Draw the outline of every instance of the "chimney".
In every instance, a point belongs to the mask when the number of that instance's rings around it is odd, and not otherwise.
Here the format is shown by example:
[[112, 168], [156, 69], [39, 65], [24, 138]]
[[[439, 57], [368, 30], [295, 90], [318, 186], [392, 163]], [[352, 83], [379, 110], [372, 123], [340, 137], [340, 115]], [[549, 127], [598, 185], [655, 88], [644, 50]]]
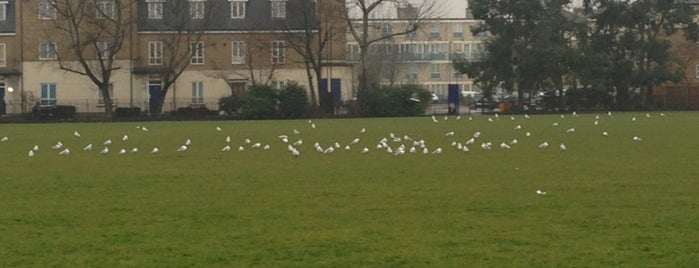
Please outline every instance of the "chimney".
[[416, 8], [409, 4], [406, 4], [408, 5], [398, 7], [397, 10], [397, 18], [399, 19], [403, 19], [407, 20], [408, 19], [413, 19], [417, 18], [418, 13]]

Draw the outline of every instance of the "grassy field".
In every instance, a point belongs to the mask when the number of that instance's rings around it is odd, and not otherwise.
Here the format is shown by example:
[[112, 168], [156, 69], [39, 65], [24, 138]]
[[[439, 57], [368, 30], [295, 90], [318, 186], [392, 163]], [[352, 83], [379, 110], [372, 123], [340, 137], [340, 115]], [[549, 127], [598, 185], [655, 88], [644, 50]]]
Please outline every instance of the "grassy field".
[[[164, 266], [237, 267], [259, 266], [268, 267], [480, 267], [695, 267], [699, 262], [699, 123], [698, 113], [670, 112], [665, 115], [638, 113], [601, 114], [598, 125], [593, 124], [595, 114], [559, 115], [516, 116], [447, 118], [401, 118], [314, 120], [315, 129], [307, 120], [274, 121], [0, 124], [0, 136], [8, 139], [0, 144], [0, 267]], [[394, 142], [388, 135], [423, 140], [430, 152], [442, 147], [442, 154], [409, 153], [412, 141]], [[298, 158], [292, 155], [278, 135], [288, 135], [290, 143], [303, 139]], [[376, 147], [383, 137], [394, 151], [403, 143], [407, 153], [396, 156]], [[466, 153], [451, 145], [466, 142], [476, 132], [482, 132]], [[325, 150], [336, 142], [342, 145], [332, 153], [322, 154], [313, 149], [317, 141]], [[50, 148], [59, 141], [72, 151], [67, 157]], [[113, 141], [108, 154], [98, 154], [107, 138]], [[231, 136], [231, 152], [222, 152], [226, 136]], [[176, 151], [188, 138], [193, 142], [184, 153]], [[500, 143], [518, 140], [510, 149], [501, 149]], [[136, 148], [140, 152], [118, 155], [118, 150]], [[40, 146], [34, 157], [27, 156], [34, 145]], [[492, 150], [481, 149], [481, 143], [492, 142]], [[355, 138], [361, 139], [348, 150], [343, 148]], [[250, 148], [258, 142], [270, 150]], [[95, 144], [92, 151], [81, 150], [88, 143]], [[551, 146], [538, 148], [544, 140]], [[149, 153], [154, 146], [161, 152]], [[558, 149], [563, 142], [568, 150]], [[148, 127], [147, 133], [136, 126]]]

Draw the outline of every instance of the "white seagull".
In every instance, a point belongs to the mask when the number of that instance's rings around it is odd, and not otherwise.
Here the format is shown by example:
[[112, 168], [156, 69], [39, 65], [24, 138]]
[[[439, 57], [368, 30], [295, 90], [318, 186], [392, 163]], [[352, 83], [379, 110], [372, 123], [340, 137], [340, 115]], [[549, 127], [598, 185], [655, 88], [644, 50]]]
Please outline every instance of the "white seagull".
[[70, 150], [67, 148], [66, 148], [60, 152], [59, 151], [59, 155], [66, 156], [70, 154]]
[[548, 142], [544, 142], [542, 143], [537, 147], [540, 148], [545, 148], [549, 146]]
[[126, 150], [122, 148], [119, 152], [119, 156], [120, 155], [126, 154]]
[[536, 189], [536, 194], [540, 195], [544, 195], [548, 194], [546, 192], [539, 189], [537, 191]]
[[30, 157], [34, 157], [35, 153], [33, 150], [29, 150], [28, 155]]
[[190, 141], [192, 140], [188, 139], [186, 140], [184, 145], [189, 146], [190, 146], [192, 142]]
[[86, 145], [83, 149], [85, 151], [91, 151], [93, 149], [93, 145], [91, 144]]
[[217, 125], [216, 130], [218, 131], [222, 131], [222, 130], [219, 125], [218, 127]]
[[230, 151], [231, 149], [230, 145], [225, 145], [227, 146], [223, 147], [221, 151], [226, 152]]
[[606, 132], [602, 132], [603, 137], [604, 136], [608, 136], [609, 135], [608, 132], [604, 131]]
[[158, 153], [159, 151], [160, 150], [156, 147], [154, 147], [151, 151], [152, 154]]
[[634, 136], [633, 139], [633, 141], [642, 141], [642, 139], [640, 137], [636, 136]]
[[51, 147], [51, 148], [55, 150], [58, 149], [62, 148], [63, 146], [63, 145], [59, 140], [56, 144]]
[[37, 145], [33, 145], [35, 146], [31, 149], [34, 151], [38, 151], [39, 150], [39, 146]]
[[570, 128], [566, 130], [566, 133], [574, 133], [575, 132], [575, 128]]
[[567, 148], [565, 144], [561, 143], [559, 147], [560, 149], [565, 151], [566, 149], [567, 151]]
[[129, 139], [128, 135], [123, 135], [122, 140], [123, 141], [127, 141]]
[[78, 131], [74, 131], [73, 135], [76, 137], [81, 137], [80, 133]]
[[111, 139], [106, 140], [103, 144], [105, 146], [111, 145], [112, 143]]
[[103, 154], [107, 154], [109, 152], [109, 148], [107, 147], [105, 147], [98, 153]]
[[135, 147], [131, 149], [131, 153], [137, 153], [138, 152], [138, 148], [136, 147]]
[[187, 145], [183, 145], [177, 149], [177, 152], [183, 152], [187, 150], [188, 149]]

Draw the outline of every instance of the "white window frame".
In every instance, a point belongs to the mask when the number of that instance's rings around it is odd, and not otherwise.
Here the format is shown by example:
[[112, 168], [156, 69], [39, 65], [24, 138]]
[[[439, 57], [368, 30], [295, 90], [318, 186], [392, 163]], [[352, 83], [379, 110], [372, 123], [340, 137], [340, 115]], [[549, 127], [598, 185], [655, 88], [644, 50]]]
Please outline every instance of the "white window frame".
[[56, 10], [54, 5], [49, 1], [41, 1], [39, 2], [38, 15], [40, 20], [55, 20], [56, 18]]
[[149, 65], [162, 65], [163, 63], [163, 42], [161, 41], [149, 41], [148, 45]]
[[695, 78], [699, 79], [699, 64], [698, 64], [696, 65], [695, 66]]
[[194, 42], [190, 42], [190, 51], [191, 53], [190, 64], [195, 65], [202, 65], [205, 63], [204, 58], [204, 42], [202, 41], [192, 41]]
[[204, 0], [188, 0], [189, 4], [189, 9], [190, 15], [192, 19], [204, 19], [205, 17], [205, 8], [206, 1]]
[[286, 9], [287, 1], [285, 0], [270, 0], [271, 19], [272, 18], [278, 19], [282, 19], [286, 18], [287, 8]]
[[231, 18], [234, 19], [244, 19], [246, 16], [246, 12], [247, 0], [229, 0], [230, 4], [231, 14]]
[[271, 42], [271, 63], [274, 64], [283, 64], [285, 63], [286, 53], [285, 41], [279, 40], [275, 40]]
[[57, 103], [57, 88], [56, 83], [50, 82], [42, 82], [40, 85], [40, 106], [55, 106]]
[[111, 42], [102, 41], [98, 41], [95, 45], [96, 45], [98, 55], [100, 59], [105, 60], [110, 58], [113, 56], [111, 52], [112, 46]]
[[148, 19], [162, 19], [163, 17], [163, 13], [165, 0], [146, 0], [147, 7], [148, 13]]
[[430, 64], [430, 78], [434, 80], [442, 79], [441, 78], [441, 64], [437, 64], [433, 63], [434, 64]]
[[441, 27], [439, 23], [437, 22], [435, 22], [431, 24], [430, 31], [430, 39], [441, 39]]
[[[112, 83], [110, 83], [108, 89], [108, 93], [109, 91], [110, 98], [113, 104], [115, 103], [114, 92], [114, 84]], [[104, 105], [104, 99], [103, 95], [102, 90], [98, 88], [97, 90], [98, 94], [98, 100], [97, 98], [98, 105]]]
[[50, 42], [46, 42], [44, 43], [40, 43], [39, 46], [39, 60], [55, 60], [57, 59], [57, 55], [56, 50], [57, 50], [56, 43]]
[[6, 21], [7, 19], [7, 6], [9, 3], [9, 1], [3, 0], [5, 1], [0, 1], [0, 21]]
[[204, 83], [200, 81], [195, 81], [193, 82], [192, 83], [192, 93], [191, 104], [204, 104]]
[[113, 0], [101, 0], [96, 3], [96, 18], [99, 19], [103, 19], [108, 18], [113, 19], [114, 17], [115, 3]]
[[245, 64], [246, 62], [246, 43], [243, 41], [231, 41], [231, 53], [232, 57], [231, 60], [232, 64]]
[[459, 22], [455, 22], [457, 23], [452, 24], [452, 30], [454, 39], [455, 38], [462, 38], [464, 37], [463, 32], [463, 24]]
[[6, 49], [6, 44], [4, 43], [0, 43], [0, 67], [5, 67], [7, 66]]

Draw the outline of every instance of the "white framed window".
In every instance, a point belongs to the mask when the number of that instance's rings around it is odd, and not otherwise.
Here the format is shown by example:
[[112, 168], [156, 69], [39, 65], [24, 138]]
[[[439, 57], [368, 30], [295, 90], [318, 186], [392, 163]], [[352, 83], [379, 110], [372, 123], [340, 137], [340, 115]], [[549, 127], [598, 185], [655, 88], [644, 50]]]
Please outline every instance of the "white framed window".
[[440, 79], [441, 77], [441, 65], [439, 64], [430, 64], [431, 75], [431, 79]]
[[204, 63], [204, 42], [200, 41], [195, 41], [197, 42], [191, 42], [190, 45], [191, 56], [190, 63], [194, 65], [203, 65]]
[[413, 64], [405, 64], [404, 67], [405, 79], [411, 82], [413, 82], [417, 81], [418, 77], [418, 70], [417, 65]]
[[163, 9], [165, 0], [146, 0], [147, 5], [148, 17], [150, 19], [162, 19], [163, 17]]
[[457, 23], [452, 24], [453, 37], [456, 38], [463, 38], [463, 24], [459, 22], [455, 22]]
[[41, 91], [40, 101], [40, 105], [43, 106], [55, 106], [57, 98], [56, 97], [56, 84], [54, 83], [41, 83], [41, 87], [40, 91]]
[[698, 63], [695, 67], [695, 78], [699, 79], [699, 65]]
[[285, 42], [283, 41], [276, 40], [271, 42], [271, 62], [274, 64], [284, 64], [285, 62]]
[[163, 54], [163, 45], [162, 41], [149, 41], [148, 45], [149, 65], [161, 65], [163, 62], [162, 56]]
[[47, 42], [45, 43], [41, 43], [39, 46], [39, 60], [53, 60], [57, 59], [56, 48], [56, 44], [51, 42]]
[[391, 34], [392, 34], [392, 25], [388, 23], [381, 25], [381, 35], [383, 36], [387, 36]]
[[441, 38], [440, 33], [440, 28], [441, 28], [439, 23], [435, 22], [436, 23], [432, 23], [430, 29], [430, 38], [433, 39], [439, 39]]
[[109, 19], [114, 18], [114, 1], [106, 0], [102, 0], [97, 2], [97, 9], [96, 18], [100, 19], [111, 18]]
[[288, 81], [286, 80], [275, 80], [271, 82], [272, 86], [276, 89], [280, 90], [284, 88], [288, 85]]
[[42, 1], [40, 2], [39, 3], [39, 10], [38, 8], [39, 19], [44, 20], [52, 20], [56, 19], [56, 11], [55, 6], [48, 1]]
[[236, 18], [240, 19], [245, 18], [246, 14], [246, 8], [247, 0], [229, 0], [230, 2], [231, 14], [231, 18]]
[[204, 102], [203, 91], [204, 87], [203, 86], [203, 82], [197, 81], [196, 82], [192, 82], [192, 96], [191, 103], [194, 104], [203, 104]]
[[205, 0], [188, 0], [189, 2], [189, 8], [190, 14], [192, 19], [204, 19], [205, 17]]
[[2, 0], [4, 1], [0, 1], [0, 21], [6, 21], [7, 19], [7, 6], [9, 2], [6, 0]]
[[0, 67], [6, 67], [7, 63], [6, 56], [6, 44], [4, 43], [0, 43]]
[[243, 41], [232, 41], [231, 43], [232, 55], [232, 64], [245, 64], [246, 58], [246, 43]]
[[270, 0], [271, 8], [271, 17], [274, 18], [286, 18], [286, 0]]
[[[113, 104], [115, 102], [114, 93], [114, 85], [110, 83], [108, 87], [108, 90], [109, 96]], [[104, 105], [104, 95], [102, 90], [98, 88], [97, 90], [98, 92], [98, 98], [97, 103], [98, 101], [98, 105]]]
[[99, 59], [104, 59], [102, 60], [108, 59], [112, 57], [112, 46], [111, 42], [96, 42], [97, 54], [98, 52]]

